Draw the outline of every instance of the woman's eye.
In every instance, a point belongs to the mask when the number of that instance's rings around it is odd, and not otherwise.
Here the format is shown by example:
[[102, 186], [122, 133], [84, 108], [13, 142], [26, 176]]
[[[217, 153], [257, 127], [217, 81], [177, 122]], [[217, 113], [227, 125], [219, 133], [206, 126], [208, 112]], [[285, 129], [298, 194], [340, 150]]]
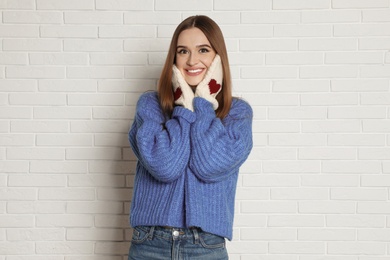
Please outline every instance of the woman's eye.
[[203, 48], [198, 51], [201, 53], [206, 53], [210, 51], [206, 48]]
[[187, 50], [183, 49], [179, 50], [178, 49], [178, 54], [186, 54], [189, 52]]

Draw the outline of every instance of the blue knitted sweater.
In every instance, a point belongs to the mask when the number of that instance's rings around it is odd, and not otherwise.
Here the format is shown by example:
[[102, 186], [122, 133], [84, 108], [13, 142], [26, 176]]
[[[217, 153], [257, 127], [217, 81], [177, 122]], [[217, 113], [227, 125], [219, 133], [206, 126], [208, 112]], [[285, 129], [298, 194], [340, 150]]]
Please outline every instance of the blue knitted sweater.
[[211, 103], [200, 97], [194, 97], [194, 112], [180, 106], [175, 106], [171, 118], [167, 118], [162, 112], [156, 92], [147, 92], [141, 96], [137, 104], [135, 119], [129, 133], [129, 140], [132, 148], [138, 159], [130, 216], [130, 223], [133, 227], [141, 225], [150, 226], [170, 226], [182, 228], [196, 226], [207, 232], [231, 239], [234, 213], [234, 202], [239, 168], [248, 156], [252, 148], [252, 109], [246, 102], [234, 98], [229, 114], [222, 120], [217, 118]]

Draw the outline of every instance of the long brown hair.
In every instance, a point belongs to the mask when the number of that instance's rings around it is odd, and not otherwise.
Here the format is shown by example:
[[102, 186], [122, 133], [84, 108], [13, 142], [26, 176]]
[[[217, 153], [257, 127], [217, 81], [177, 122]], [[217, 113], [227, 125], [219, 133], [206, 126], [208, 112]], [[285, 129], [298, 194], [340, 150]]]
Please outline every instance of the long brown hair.
[[228, 113], [230, 109], [232, 101], [232, 86], [230, 70], [225, 42], [222, 32], [218, 25], [213, 20], [206, 16], [200, 15], [188, 17], [179, 24], [174, 33], [171, 41], [166, 60], [164, 65], [162, 71], [158, 85], [158, 93], [161, 106], [163, 110], [166, 114], [171, 115], [174, 107], [174, 100], [172, 84], [171, 82], [172, 78], [172, 67], [176, 60], [176, 50], [179, 34], [184, 30], [196, 27], [202, 31], [210, 42], [211, 46], [220, 57], [223, 69], [223, 82], [221, 91], [216, 98], [219, 104], [219, 106], [216, 112], [217, 117], [223, 119]]

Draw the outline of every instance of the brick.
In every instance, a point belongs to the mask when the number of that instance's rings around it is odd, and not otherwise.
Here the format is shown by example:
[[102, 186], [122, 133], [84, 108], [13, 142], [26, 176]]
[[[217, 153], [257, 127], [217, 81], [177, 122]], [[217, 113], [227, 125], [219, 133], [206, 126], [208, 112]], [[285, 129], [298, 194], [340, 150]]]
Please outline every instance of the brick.
[[379, 52], [341, 52], [343, 53], [337, 52], [330, 52], [325, 54], [325, 63], [328, 64], [382, 64], [383, 62], [383, 53]]
[[163, 0], [165, 1], [160, 0], [156, 0], [154, 4], [154, 6], [155, 10], [160, 11], [185, 11], [194, 10], [203, 11], [212, 10], [212, 2], [205, 0], [198, 1], [190, 0], [192, 1], [187, 1], [185, 5], [183, 5], [180, 1], [176, 0]]
[[50, 241], [63, 240], [65, 237], [65, 230], [57, 229], [50, 229], [44, 228], [46, 229], [8, 229], [7, 232], [7, 240], [10, 241], [42, 241], [42, 240], [46, 241]]
[[386, 65], [374, 65], [372, 66], [364, 66], [360, 67], [360, 76], [366, 78], [389, 78], [390, 76], [390, 66]]
[[312, 148], [306, 147], [304, 148], [299, 148], [298, 151], [298, 158], [301, 159], [309, 159], [334, 160], [341, 160], [343, 159], [348, 160], [352, 160], [356, 159], [357, 150], [354, 148]]
[[74, 133], [127, 133], [129, 129], [129, 122], [126, 120], [112, 120], [108, 123], [103, 120], [99, 121], [100, 120], [97, 120], [93, 121], [87, 121], [71, 122], [71, 132]]
[[112, 26], [99, 26], [99, 37], [104, 38], [151, 38], [156, 36], [156, 30], [155, 26], [150, 26], [142, 25], [144, 26], [130, 25], [126, 25], [116, 26], [110, 25]]
[[300, 13], [298, 12], [279, 12], [274, 10], [270, 12], [257, 12], [251, 11], [245, 12], [241, 12], [241, 23], [246, 24], [280, 24], [299, 23], [300, 21]]
[[297, 80], [274, 80], [272, 86], [272, 91], [275, 92], [296, 92], [300, 93], [305, 92], [328, 92], [330, 88], [330, 81], [328, 80], [322, 80], [314, 79], [316, 80], [308, 79], [301, 79]]
[[53, 187], [62, 187], [66, 186], [66, 176], [46, 175], [38, 175], [24, 174], [22, 175], [13, 175], [8, 177], [8, 186], [11, 187], [46, 187], [44, 186]]
[[254, 254], [259, 255], [259, 254], [263, 255], [268, 253], [268, 243], [266, 242], [252, 241], [236, 241], [233, 243], [228, 243], [228, 249], [229, 255], [232, 254], [234, 255], [235, 253], [238, 254], [242, 252], [245, 252], [245, 254]]
[[254, 128], [256, 133], [296, 133], [300, 131], [300, 127], [298, 122], [296, 121], [262, 121], [258, 120], [253, 122]]
[[[270, 134], [268, 137], [270, 147], [271, 146], [325, 146], [327, 143], [327, 136], [323, 134]], [[303, 166], [306, 164], [300, 165], [303, 163], [307, 163], [306, 166], [312, 166], [305, 170], [306, 167], [298, 167], [300, 172], [301, 171], [307, 172], [307, 170], [311, 171], [317, 168], [318, 165], [311, 162], [292, 162], [287, 166], [291, 169], [296, 169], [296, 166]]]
[[63, 256], [45, 256], [39, 255], [41, 256], [35, 256], [32, 255], [28, 256], [9, 256], [8, 258], [11, 260], [63, 260]]
[[27, 54], [23, 53], [10, 53], [6, 52], [8, 53], [0, 53], [0, 64], [5, 65], [26, 65], [28, 62], [28, 58]]
[[242, 95], [249, 103], [254, 104], [261, 106], [281, 106], [298, 105], [299, 103], [299, 96], [295, 94], [260, 94], [250, 93], [246, 94], [246, 93]]
[[65, 76], [65, 68], [60, 67], [38, 66], [33, 66], [35, 67], [29, 66], [16, 66], [14, 67], [7, 67], [6, 72], [6, 76], [7, 78], [28, 79], [34, 78], [39, 79], [43, 79], [64, 78]]
[[148, 55], [145, 53], [133, 53], [127, 54], [121, 53], [115, 54], [117, 53], [93, 53], [91, 54], [90, 55], [90, 64], [93, 65], [146, 65], [148, 62]]
[[37, 105], [46, 106], [65, 105], [66, 103], [66, 95], [64, 94], [54, 94], [32, 93], [14, 93], [16, 94], [11, 93], [10, 95], [9, 93], [9, 101], [10, 105]]
[[92, 117], [92, 113], [91, 108], [83, 107], [52, 107], [48, 108], [44, 107], [35, 107], [33, 112], [34, 116], [34, 119], [89, 119]]
[[161, 67], [149, 66], [133, 66], [131, 67], [126, 67], [125, 70], [125, 76], [123, 76], [127, 79], [158, 79], [161, 73]]
[[286, 161], [282, 162], [278, 161], [276, 162], [268, 161], [264, 161], [263, 164], [262, 168], [264, 173], [311, 173], [320, 172], [320, 167], [319, 162], [315, 161]]
[[352, 202], [327, 201], [299, 201], [298, 204], [299, 212], [305, 214], [354, 214], [356, 211], [356, 203]]
[[67, 213], [74, 214], [107, 214], [109, 213], [114, 214], [118, 214], [123, 213], [123, 203], [121, 202], [114, 202], [112, 201], [108, 202], [104, 202], [101, 201], [97, 202], [68, 202], [67, 205]]
[[95, 174], [93, 175], [72, 175], [68, 176], [68, 183], [69, 187], [123, 187], [125, 183], [125, 180], [123, 175], [113, 175], [99, 174]]
[[296, 0], [291, 1], [287, 0], [274, 0], [273, 3], [273, 9], [280, 10], [284, 10], [295, 9], [299, 10], [306, 9], [328, 9], [330, 6], [330, 2], [329, 0], [325, 1], [317, 0], [312, 1], [310, 0], [302, 0], [304, 1]]
[[[35, 25], [0, 25], [0, 37], [5, 38], [35, 38], [39, 37], [39, 26]], [[5, 47], [11, 40], [3, 40], [3, 50], [7, 50]], [[23, 40], [26, 41], [28, 40]]]
[[246, 187], [272, 187], [276, 186], [281, 187], [298, 187], [299, 185], [299, 177], [294, 175], [273, 174], [275, 175], [245, 175], [243, 178], [243, 186]]
[[39, 89], [40, 91], [49, 92], [70, 92], [68, 93], [77, 92], [96, 92], [97, 87], [97, 83], [96, 80], [92, 80], [86, 79], [74, 80], [69, 79], [65, 80], [40, 80], [39, 83]]
[[36, 218], [36, 226], [39, 227], [58, 227], [63, 228], [70, 227], [74, 228], [81, 227], [92, 227], [93, 223], [93, 217], [92, 215], [82, 214], [63, 214], [59, 215], [57, 214], [53, 215], [49, 214], [44, 214], [46, 215], [38, 215]]
[[99, 10], [122, 10], [141, 11], [148, 10], [153, 11], [154, 9], [154, 4], [153, 0], [138, 1], [134, 0], [129, 1], [127, 0], [108, 1], [102, 0], [96, 0], [96, 9]]
[[274, 36], [281, 37], [328, 37], [332, 36], [332, 27], [329, 25], [306, 25], [308, 24], [302, 25], [303, 24], [296, 25], [292, 24], [286, 25], [280, 25], [276, 24], [278, 25], [274, 25]]
[[146, 25], [171, 24], [176, 25], [180, 23], [181, 21], [181, 17], [180, 13], [176, 12], [148, 12], [141, 11], [137, 12], [125, 12], [124, 15], [124, 24], [134, 24], [132, 25], [139, 24], [143, 25], [148, 24]]
[[327, 115], [327, 113], [326, 108], [312, 107], [296, 107], [288, 108], [283, 107], [279, 108], [269, 108], [268, 111], [268, 117], [271, 119], [325, 119]]
[[359, 106], [355, 107], [351, 106], [352, 107], [346, 106], [348, 107], [329, 107], [328, 112], [328, 118], [333, 119], [375, 119], [386, 118], [386, 107]]
[[358, 67], [352, 66], [339, 66], [333, 65], [335, 66], [309, 66], [301, 67], [299, 73], [300, 78], [334, 78], [354, 78], [358, 77]]
[[348, 38], [309, 38], [305, 39], [299, 39], [298, 48], [299, 50], [306, 51], [356, 51], [358, 48], [358, 42], [356, 39]]
[[35, 202], [25, 201], [9, 201], [7, 207], [7, 212], [13, 214], [61, 214], [65, 213], [66, 209], [66, 202], [41, 202], [33, 201]]
[[102, 146], [109, 147], [107, 146], [118, 147], [129, 147], [128, 136], [127, 134], [116, 134], [110, 133], [112, 134], [96, 134], [94, 138], [95, 142], [94, 143], [95, 146]]
[[388, 10], [363, 10], [362, 13], [362, 21], [365, 22], [390, 22], [390, 11]]
[[[323, 161], [321, 165], [322, 165], [322, 172], [327, 173], [350, 173], [359, 174], [376, 173], [380, 173], [381, 169], [381, 165], [380, 162], [374, 161], [347, 161], [335, 160], [333, 161]], [[342, 134], [341, 139], [343, 136]]]
[[361, 241], [381, 241], [385, 242], [390, 240], [390, 230], [386, 229], [360, 229], [362, 230], [358, 230], [358, 240]]
[[241, 77], [245, 79], [252, 79], [256, 78], [257, 79], [292, 79], [297, 78], [298, 74], [297, 68], [291, 67], [245, 67], [241, 69]]
[[39, 254], [65, 254], [63, 255], [72, 254], [89, 254], [93, 253], [93, 243], [91, 242], [79, 242], [62, 241], [60, 242], [36, 242], [36, 252]]
[[359, 121], [353, 120], [344, 121], [340, 120], [336, 120], [332, 121], [318, 121], [302, 122], [302, 132], [305, 133], [357, 133], [361, 131], [361, 125]]
[[135, 112], [135, 108], [129, 110], [129, 107], [121, 108], [123, 107], [119, 108], [113, 107], [115, 108], [93, 108], [93, 118], [98, 119], [114, 119], [112, 120], [119, 119], [133, 119], [134, 117]]
[[124, 42], [124, 51], [133, 52], [155, 52], [159, 51], [162, 52], [166, 52], [168, 49], [170, 41], [170, 39], [159, 39], [161, 38], [153, 39], [145, 39], [140, 38], [136, 39], [125, 39]]
[[340, 227], [345, 228], [349, 227], [354, 228], [381, 228], [385, 227], [385, 222], [386, 224], [385, 218], [384, 216], [376, 215], [357, 214], [353, 215], [330, 215], [326, 216], [326, 222], [328, 227]]
[[90, 201], [95, 199], [95, 193], [94, 189], [88, 188], [41, 188], [39, 191], [39, 199], [42, 200], [51, 200], [62, 201], [60, 200], [69, 201], [86, 200]]
[[390, 183], [390, 175], [382, 174], [378, 174], [380, 175], [369, 175], [371, 176], [366, 175], [362, 175], [361, 178], [361, 186], [364, 187], [388, 187]]
[[[37, 196], [36, 193], [37, 195], [36, 189], [30, 188], [0, 188], [0, 198], [5, 201], [19, 201], [19, 200], [23, 201], [27, 201], [36, 200]], [[5, 222], [4, 222], [2, 223], [7, 223]]]
[[64, 133], [68, 132], [68, 123], [64, 121], [14, 121], [12, 122], [11, 123], [11, 128], [10, 128], [12, 133]]
[[390, 38], [383, 37], [381, 38], [371, 38], [367, 37], [369, 38], [360, 38], [359, 41], [359, 49], [362, 50], [388, 50], [390, 47]]
[[377, 120], [374, 119], [370, 120], [363, 120], [363, 132], [370, 132], [379, 133], [377, 132], [384, 133], [388, 133], [390, 130], [390, 121], [388, 120]]
[[323, 242], [270, 242], [269, 245], [269, 252], [272, 254], [324, 254], [325, 252], [325, 243]]
[[245, 241], [249, 240], [264, 241], [268, 241], [289, 240], [293, 240], [296, 238], [297, 234], [296, 229], [288, 228], [241, 228], [240, 231], [240, 236], [241, 240]]
[[14, 80], [10, 79], [2, 80], [0, 78], [0, 92], [4, 91], [5, 92], [31, 92], [36, 91], [38, 85], [36, 80], [20, 80], [16, 79]]
[[357, 213], [362, 214], [390, 214], [390, 204], [389, 202], [371, 201], [369, 202], [358, 202]]
[[373, 92], [380, 91], [384, 92], [389, 90], [389, 87], [388, 80], [382, 79], [346, 79], [348, 80], [340, 79], [332, 79], [331, 82], [331, 90], [334, 92]]
[[3, 50], [10, 51], [30, 51], [28, 52], [37, 51], [54, 52], [58, 52], [62, 50], [62, 45], [61, 40], [55, 39], [4, 39], [3, 42]]
[[96, 227], [113, 228], [129, 228], [129, 216], [127, 215], [117, 215], [99, 214], [101, 215], [96, 215], [95, 220], [95, 225]]
[[1, 135], [0, 136], [0, 145], [4, 147], [7, 146], [32, 146], [34, 143], [34, 136], [31, 134], [3, 134]]
[[340, 37], [361, 36], [367, 37], [368, 36], [390, 36], [390, 25], [386, 24], [336, 24], [338, 25], [334, 25], [334, 36]]
[[36, 145], [39, 146], [88, 146], [92, 146], [92, 136], [84, 135], [80, 134], [60, 134], [50, 135], [52, 134], [47, 135], [47, 134], [42, 135], [38, 134], [36, 138]]
[[0, 252], [8, 257], [8, 255], [15, 255], [24, 254], [28, 255], [36, 253], [35, 252], [34, 247], [34, 243], [32, 242], [23, 242], [25, 241], [19, 242], [10, 242], [6, 241], [8, 242], [0, 242]]
[[239, 50], [244, 51], [292, 51], [297, 50], [298, 46], [298, 41], [295, 39], [240, 39], [239, 42]]
[[332, 135], [328, 135], [328, 144], [334, 146], [381, 146], [385, 145], [385, 137], [384, 135], [376, 134], [357, 134], [353, 135], [347, 134], [330, 134]]
[[1, 0], [0, 3], [0, 9], [16, 9], [20, 10], [35, 9], [35, 1], [33, 0], [27, 0], [13, 1]]
[[30, 64], [35, 65], [87, 65], [88, 63], [88, 55], [85, 53], [30, 53], [29, 56]]
[[382, 8], [389, 7], [389, 2], [385, 0], [373, 0], [368, 2], [363, 0], [333, 0], [332, 3], [332, 7], [335, 8], [344, 8], [348, 9], [359, 8]]
[[230, 53], [229, 56], [229, 64], [234, 66], [235, 65], [264, 65], [265, 63], [265, 55], [261, 53]]
[[386, 245], [382, 243], [356, 242], [329, 242], [328, 245], [328, 250], [329, 254], [355, 255], [381, 255], [385, 254], [386, 250]]
[[149, 79], [135, 79], [133, 80], [98, 80], [98, 92], [110, 93], [119, 92], [137, 92], [142, 93], [149, 90], [155, 90], [156, 88], [156, 84], [155, 80]]
[[300, 178], [302, 178], [301, 183], [303, 187], [357, 187], [359, 184], [359, 178], [358, 176], [350, 175], [344, 175], [340, 174], [334, 175], [330, 174], [324, 175], [317, 175], [313, 174], [315, 175], [305, 175]]
[[304, 229], [298, 229], [298, 240], [307, 241], [352, 241], [356, 240], [356, 231], [351, 229], [345, 229], [323, 228], [314, 228], [316, 229], [310, 228]]
[[66, 150], [66, 159], [73, 160], [97, 160], [95, 159], [102, 160], [117, 160], [121, 159], [121, 150], [118, 148], [69, 148], [67, 149]]
[[266, 64], [273, 65], [307, 65], [312, 64], [322, 65], [323, 63], [323, 54], [319, 53], [304, 53], [301, 52], [297, 53], [267, 53], [266, 56]]
[[91, 229], [79, 228], [75, 228], [73, 229], [69, 229], [67, 232], [66, 236], [67, 240], [72, 241], [108, 241], [106, 240], [113, 241], [122, 241], [123, 239], [123, 231], [119, 229]]
[[[28, 162], [16, 161], [0, 161], [0, 172], [5, 173], [21, 173], [28, 172]], [[11, 177], [10, 175], [9, 177]]]
[[[24, 228], [33, 227], [34, 223], [34, 216], [25, 216], [6, 214], [8, 215], [4, 215], [0, 216], [0, 227], [3, 228]], [[5, 251], [1, 251], [0, 249], [0, 252], [4, 252]]]
[[332, 188], [331, 191], [331, 199], [334, 200], [340, 200], [361, 201], [385, 201], [387, 198], [387, 191], [384, 189], [377, 189], [355, 188]]
[[122, 24], [123, 22], [122, 15], [119, 14], [121, 13], [109, 11], [102, 12], [88, 11], [81, 11], [79, 12], [65, 12], [64, 15], [64, 20], [65, 24], [99, 24], [97, 25], [106, 24]]
[[130, 201], [133, 190], [128, 188], [119, 188], [121, 189], [115, 188], [99, 188], [97, 191], [97, 199], [100, 201]]
[[135, 167], [135, 162], [115, 161], [90, 161], [89, 164], [88, 168], [90, 173], [100, 173], [119, 174], [127, 174], [129, 170]]
[[124, 69], [121, 67], [110, 67], [106, 66], [108, 67], [68, 67], [67, 70], [67, 78], [74, 79], [107, 79], [105, 78], [114, 79], [119, 79], [123, 78], [124, 73]]
[[214, 2], [214, 10], [222, 11], [231, 10], [237, 11], [238, 10], [253, 10], [251, 11], [260, 10], [270, 10], [272, 7], [272, 2], [268, 0], [254, 1], [256, 0], [244, 0], [243, 2], [239, 2], [231, 0], [226, 1], [218, 0]]
[[123, 102], [124, 98], [122, 94], [69, 94], [68, 97], [68, 105], [77, 106], [116, 106], [123, 105]]
[[41, 26], [41, 37], [44, 38], [96, 38], [98, 35], [98, 29], [96, 26], [66, 25], [56, 26], [58, 25], [44, 25], [46, 26]]
[[296, 157], [297, 153], [295, 149], [291, 148], [272, 148], [266, 147], [268, 148], [259, 148], [255, 147], [253, 148], [253, 152], [249, 157], [250, 159], [267, 160], [292, 160], [296, 159]]
[[64, 159], [65, 155], [65, 153], [64, 149], [58, 148], [7, 148], [7, 158], [13, 160], [60, 160]]
[[318, 215], [270, 215], [268, 218], [268, 226], [273, 227], [323, 227], [325, 222], [324, 216]]
[[97, 242], [95, 245], [95, 252], [98, 254], [120, 254], [124, 255], [128, 253], [129, 249], [129, 242]]
[[271, 200], [299, 200], [297, 201], [306, 200], [324, 200], [329, 199], [328, 190], [329, 189], [323, 188], [324, 189], [314, 188], [272, 188], [271, 191]]
[[78, 0], [58, 0], [54, 2], [49, 0], [37, 0], [37, 9], [54, 10], [90, 10], [94, 9], [94, 1], [92, 0], [76, 1]]
[[322, 11], [310, 10], [311, 11], [302, 12], [302, 22], [305, 23], [355, 23], [360, 22], [360, 20], [361, 12], [357, 10], [326, 10]]
[[57, 162], [47, 161], [31, 161], [30, 164], [30, 172], [35, 173], [65, 173], [69, 174], [76, 173], [85, 173], [87, 172], [88, 164], [85, 162], [55, 161]]
[[241, 188], [237, 189], [236, 195], [236, 199], [239, 200], [266, 200], [270, 198], [269, 194], [269, 190], [267, 189], [255, 187], [239, 187]]
[[122, 40], [112, 39], [97, 39], [99, 40], [93, 39], [65, 39], [63, 45], [64, 43], [64, 51], [69, 52], [69, 51], [80, 52], [113, 52], [122, 51], [123, 49], [123, 42]]
[[373, 160], [371, 159], [378, 160], [390, 160], [390, 148], [386, 148], [388, 147], [384, 148], [360, 148], [358, 152], [358, 158], [361, 160], [368, 160], [366, 159]]
[[297, 212], [297, 207], [295, 202], [277, 201], [252, 201], [242, 201], [241, 204], [241, 212], [244, 213], [293, 213]]
[[58, 12], [36, 11], [4, 11], [3, 13], [3, 17], [4, 23], [9, 23], [16, 24], [14, 23], [27, 24], [58, 24], [62, 23], [63, 19], [62, 18], [62, 13]]

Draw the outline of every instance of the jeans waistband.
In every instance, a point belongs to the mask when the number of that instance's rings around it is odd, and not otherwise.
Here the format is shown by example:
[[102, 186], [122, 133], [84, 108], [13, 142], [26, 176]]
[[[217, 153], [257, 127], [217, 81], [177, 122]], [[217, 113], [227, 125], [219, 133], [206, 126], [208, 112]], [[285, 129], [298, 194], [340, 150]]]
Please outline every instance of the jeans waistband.
[[184, 228], [180, 228], [165, 226], [138, 226], [137, 228], [141, 229], [148, 234], [149, 239], [151, 239], [155, 236], [160, 237], [167, 239], [171, 239], [175, 240], [182, 239], [194, 239], [196, 244], [197, 242], [198, 244], [199, 237], [199, 233], [203, 232], [200, 228], [196, 227]]

